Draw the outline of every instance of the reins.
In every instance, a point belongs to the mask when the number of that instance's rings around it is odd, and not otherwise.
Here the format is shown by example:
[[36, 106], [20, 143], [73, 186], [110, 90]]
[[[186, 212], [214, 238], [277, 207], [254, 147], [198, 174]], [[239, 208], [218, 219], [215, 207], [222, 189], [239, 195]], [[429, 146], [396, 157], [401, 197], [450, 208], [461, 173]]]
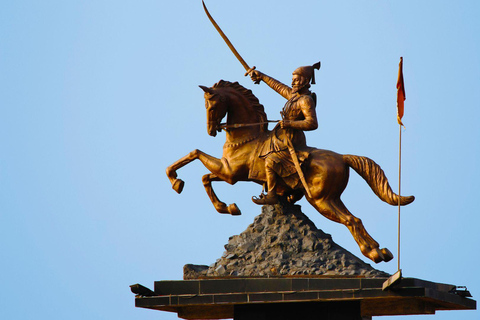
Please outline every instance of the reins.
[[225, 123], [222, 123], [218, 125], [218, 128], [221, 129], [226, 130], [230, 129], [246, 127], [262, 125], [269, 123], [277, 123], [280, 121], [278, 120], [268, 120], [264, 122], [252, 123], [246, 123], [233, 124], [229, 125]]

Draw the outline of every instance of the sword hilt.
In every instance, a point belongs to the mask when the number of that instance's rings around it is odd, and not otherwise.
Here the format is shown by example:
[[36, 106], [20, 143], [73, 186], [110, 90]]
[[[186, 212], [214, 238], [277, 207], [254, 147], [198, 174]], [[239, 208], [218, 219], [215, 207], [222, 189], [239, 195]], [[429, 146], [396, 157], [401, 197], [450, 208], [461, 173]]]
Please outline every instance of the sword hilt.
[[[248, 69], [245, 74], [245, 76], [250, 75], [251, 72], [257, 68], [254, 65], [253, 67]], [[261, 81], [261, 79], [258, 79], [254, 81], [255, 84], [259, 84]]]

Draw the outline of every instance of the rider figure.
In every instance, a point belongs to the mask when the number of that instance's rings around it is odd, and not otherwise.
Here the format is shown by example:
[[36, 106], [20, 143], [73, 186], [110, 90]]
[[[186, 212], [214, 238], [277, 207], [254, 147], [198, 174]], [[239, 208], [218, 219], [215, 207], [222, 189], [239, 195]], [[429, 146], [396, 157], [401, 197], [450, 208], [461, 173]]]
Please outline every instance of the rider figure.
[[271, 137], [260, 154], [260, 157], [265, 158], [265, 165], [267, 185], [267, 194], [259, 197], [252, 197], [253, 202], [260, 205], [277, 203], [278, 199], [277, 194], [277, 180], [279, 176], [290, 188], [295, 189], [301, 186], [300, 179], [288, 146], [293, 147], [297, 156], [299, 163], [302, 163], [308, 156], [304, 131], [315, 130], [318, 126], [315, 107], [316, 107], [316, 95], [309, 90], [310, 83], [315, 84], [314, 69], [320, 69], [320, 62], [310, 66], [305, 66], [297, 68], [293, 73], [292, 80], [292, 88], [254, 69], [249, 72], [251, 78], [254, 82], [263, 81], [274, 90], [288, 100], [283, 108], [281, 112], [282, 119], [273, 130]]

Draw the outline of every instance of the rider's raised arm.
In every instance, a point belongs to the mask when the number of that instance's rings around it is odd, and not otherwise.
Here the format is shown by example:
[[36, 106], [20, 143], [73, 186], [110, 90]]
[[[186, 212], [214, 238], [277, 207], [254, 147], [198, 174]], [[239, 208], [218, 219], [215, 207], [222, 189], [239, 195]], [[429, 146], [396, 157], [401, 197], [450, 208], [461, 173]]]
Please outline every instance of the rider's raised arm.
[[253, 81], [261, 80], [263, 81], [274, 90], [288, 100], [292, 97], [292, 89], [288, 86], [273, 78], [257, 70], [253, 70], [249, 73]]
[[271, 77], [265, 75], [262, 79], [266, 84], [278, 93], [288, 100], [292, 97], [292, 88]]

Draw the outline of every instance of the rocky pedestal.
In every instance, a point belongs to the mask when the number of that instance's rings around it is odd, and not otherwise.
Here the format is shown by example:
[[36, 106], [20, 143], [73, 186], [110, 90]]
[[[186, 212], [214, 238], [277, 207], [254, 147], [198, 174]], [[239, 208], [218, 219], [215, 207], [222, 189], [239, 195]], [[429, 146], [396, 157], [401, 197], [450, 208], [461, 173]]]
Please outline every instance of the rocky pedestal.
[[262, 212], [246, 230], [239, 235], [232, 236], [225, 246], [226, 252], [210, 266], [205, 266], [188, 264], [184, 266], [184, 279], [188, 280], [215, 277], [270, 277], [304, 275], [316, 276], [320, 275], [333, 276], [363, 276], [369, 278], [382, 278], [389, 277], [389, 274], [375, 269], [335, 243], [330, 235], [316, 228], [313, 222], [301, 212], [300, 206], [283, 203], [275, 205], [267, 205], [262, 207]]
[[413, 278], [402, 278], [387, 288], [383, 287], [389, 275], [373, 268], [333, 242], [331, 236], [321, 231], [301, 212], [300, 207], [287, 204], [279, 204], [274, 206], [263, 206], [262, 212], [246, 230], [239, 235], [231, 237], [221, 258], [210, 266], [188, 265], [184, 267], [184, 280], [168, 280], [156, 281], [152, 290], [139, 284], [132, 285], [131, 289], [136, 295], [134, 304], [138, 307], [177, 313], [179, 318], [188, 319], [278, 320], [290, 320], [294, 319], [311, 320], [321, 319], [326, 320], [370, 320], [375, 316], [392, 315], [433, 314], [438, 310], [476, 310], [476, 301], [468, 298], [467, 292], [449, 284], [435, 283]]

